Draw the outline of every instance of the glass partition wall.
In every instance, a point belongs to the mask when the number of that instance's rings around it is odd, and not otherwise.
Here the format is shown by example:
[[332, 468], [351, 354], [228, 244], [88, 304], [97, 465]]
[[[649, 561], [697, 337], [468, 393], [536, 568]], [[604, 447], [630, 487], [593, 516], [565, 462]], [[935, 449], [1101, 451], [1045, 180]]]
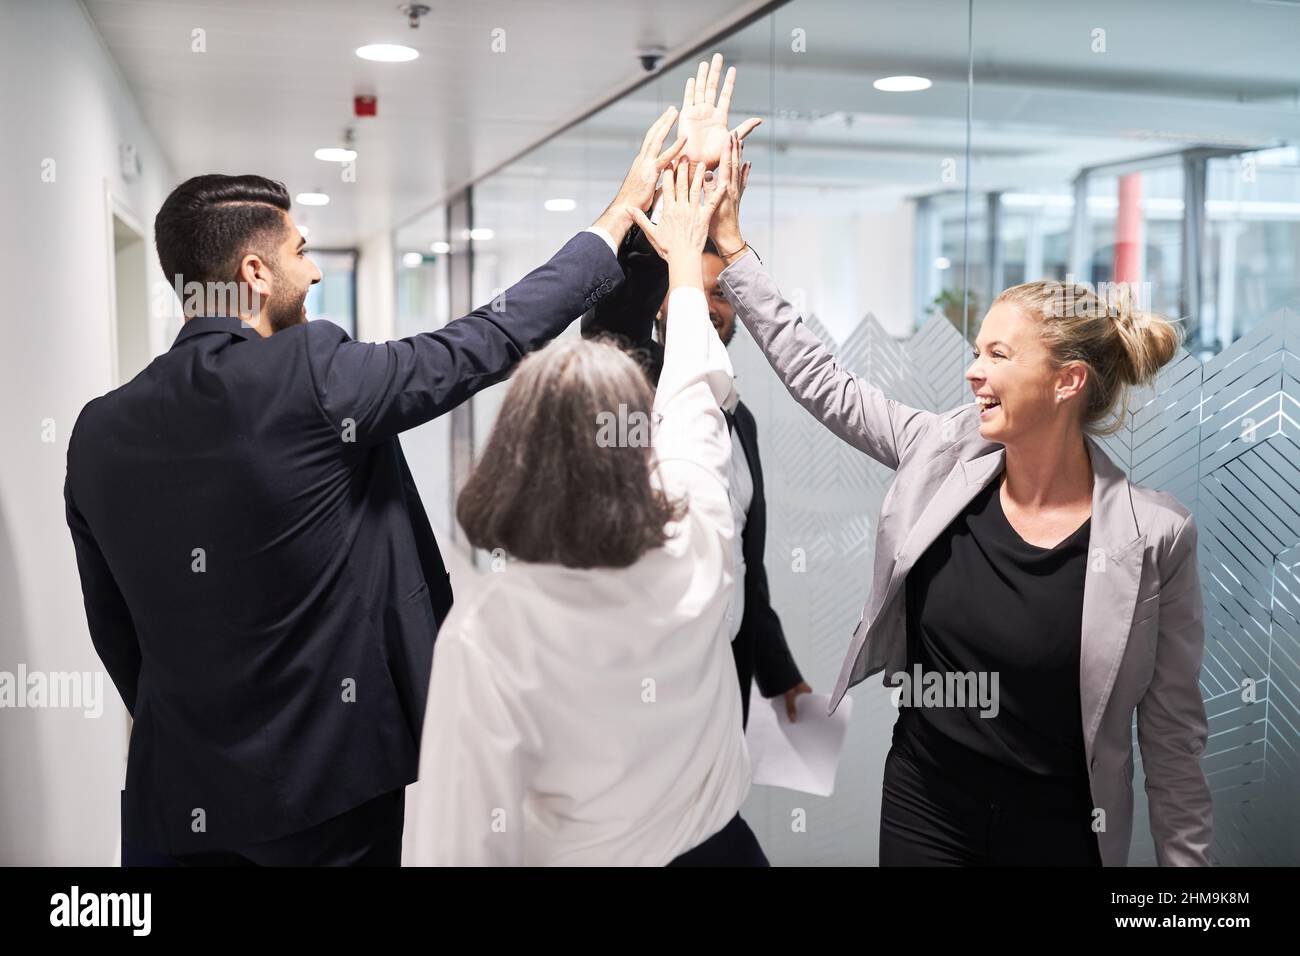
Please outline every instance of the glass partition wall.
[[[1300, 91], [1291, 42], [1300, 32], [1300, 7], [1284, 4], [1098, 0], [1087, 5], [1013, 3], [1008, 0], [793, 0], [716, 41], [397, 231], [399, 335], [435, 326], [490, 300], [593, 221], [613, 195], [648, 123], [680, 94], [699, 57], [719, 50], [739, 72], [731, 119], [763, 118], [745, 150], [754, 168], [742, 207], [743, 230], [784, 291], [844, 364], [910, 405], [939, 410], [970, 400], [963, 374], [980, 320], [999, 290], [1035, 278], [1136, 284], [1144, 306], [1183, 320], [1185, 351], [1133, 402], [1125, 427], [1104, 446], [1135, 481], [1175, 494], [1198, 518], [1207, 641], [1201, 684], [1212, 726], [1205, 764], [1216, 802], [1216, 864], [1300, 863], [1295, 793], [1300, 792], [1300, 359]], [[740, 395], [757, 419], [768, 506], [767, 569], [775, 608], [802, 673], [818, 693], [831, 691], [869, 585], [876, 519], [893, 473], [833, 438], [794, 403], [741, 327], [730, 347]], [[825, 798], [756, 786], [743, 812], [775, 864], [875, 864], [881, 773], [897, 712], [876, 676], [852, 690], [854, 712], [834, 795]], [[434, 524], [454, 534], [454, 492], [491, 429], [505, 385], [404, 439]], [[1132, 864], [1154, 863], [1138, 756]]]

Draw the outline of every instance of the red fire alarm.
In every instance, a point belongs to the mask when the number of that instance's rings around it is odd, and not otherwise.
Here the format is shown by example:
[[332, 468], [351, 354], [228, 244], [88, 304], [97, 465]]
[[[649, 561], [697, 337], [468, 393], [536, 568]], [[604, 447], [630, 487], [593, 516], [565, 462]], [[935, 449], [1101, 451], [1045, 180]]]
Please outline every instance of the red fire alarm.
[[373, 117], [377, 115], [377, 97], [370, 95], [358, 95], [354, 97], [354, 114], [358, 117]]

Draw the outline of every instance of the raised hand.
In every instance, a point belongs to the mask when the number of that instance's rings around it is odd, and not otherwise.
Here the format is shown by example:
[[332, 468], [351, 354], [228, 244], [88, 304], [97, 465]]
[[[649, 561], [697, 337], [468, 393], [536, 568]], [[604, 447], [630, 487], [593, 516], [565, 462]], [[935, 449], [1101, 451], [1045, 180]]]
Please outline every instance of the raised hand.
[[686, 137], [682, 134], [671, 147], [660, 153], [662, 146], [677, 117], [677, 110], [670, 106], [647, 131], [640, 149], [614, 199], [595, 224], [609, 231], [617, 246], [632, 223], [632, 210], [649, 211], [656, 195], [655, 188], [661, 173], [672, 164], [686, 143]]
[[[715, 54], [710, 62], [701, 62], [696, 76], [687, 80], [682, 108], [679, 120], [679, 133], [687, 137], [684, 154], [691, 163], [703, 163], [709, 170], [719, 165], [727, 142], [728, 132], [727, 125], [736, 72], [734, 67], [728, 69], [720, 94], [718, 88], [723, 62], [722, 54]], [[760, 119], [750, 118], [738, 126], [734, 131], [742, 140], [761, 123]]]
[[748, 180], [751, 164], [743, 161], [743, 141], [734, 132], [729, 138], [724, 162], [730, 170], [739, 170], [738, 175], [731, 175], [720, 199], [709, 227], [709, 235], [725, 263], [729, 264], [743, 252], [746, 246], [739, 227], [739, 204]]
[[658, 253], [669, 264], [669, 290], [681, 286], [702, 287], [702, 254], [710, 222], [726, 190], [730, 169], [729, 161], [719, 167], [710, 185], [704, 184], [705, 166], [701, 164], [691, 165], [684, 160], [679, 160], [672, 172], [666, 175], [662, 191], [663, 199], [659, 223], [653, 224], [641, 209], [633, 209], [632, 215]]

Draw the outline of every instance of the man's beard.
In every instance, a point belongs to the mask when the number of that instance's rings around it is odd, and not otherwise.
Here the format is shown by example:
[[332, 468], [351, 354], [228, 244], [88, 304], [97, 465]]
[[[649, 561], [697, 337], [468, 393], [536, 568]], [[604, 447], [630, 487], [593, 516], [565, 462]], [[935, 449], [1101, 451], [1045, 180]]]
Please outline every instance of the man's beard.
[[283, 297], [273, 295], [266, 303], [264, 307], [271, 330], [273, 334], [296, 325], [304, 323], [306, 319], [304, 308], [306, 292], [298, 294], [290, 294]]
[[714, 327], [723, 345], [728, 347], [735, 333], [735, 322], [728, 328], [724, 329], [715, 324]]

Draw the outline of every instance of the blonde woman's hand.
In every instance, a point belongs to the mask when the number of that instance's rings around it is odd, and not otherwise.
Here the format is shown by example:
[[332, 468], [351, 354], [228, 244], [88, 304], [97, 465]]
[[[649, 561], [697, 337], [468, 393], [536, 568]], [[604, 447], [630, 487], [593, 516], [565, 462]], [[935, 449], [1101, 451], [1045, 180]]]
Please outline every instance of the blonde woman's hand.
[[725, 264], [730, 264], [747, 248], [739, 226], [739, 205], [748, 180], [751, 164], [743, 161], [743, 139], [734, 134], [729, 137], [725, 160], [729, 169], [738, 170], [740, 174], [730, 176], [724, 194], [720, 199], [713, 219], [710, 224], [709, 235]]

